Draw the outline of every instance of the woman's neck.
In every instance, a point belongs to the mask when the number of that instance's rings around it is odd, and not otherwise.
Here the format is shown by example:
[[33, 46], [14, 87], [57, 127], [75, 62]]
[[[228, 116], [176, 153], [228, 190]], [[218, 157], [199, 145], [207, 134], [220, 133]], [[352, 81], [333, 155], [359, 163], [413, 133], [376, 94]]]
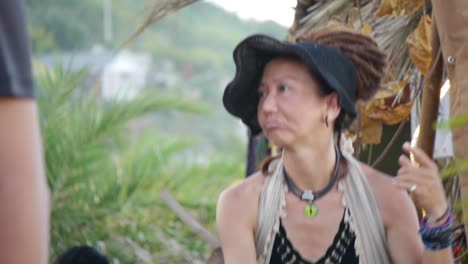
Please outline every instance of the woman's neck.
[[289, 176], [300, 189], [304, 190], [309, 189], [307, 190], [317, 191], [325, 187], [329, 182], [332, 176], [336, 160], [335, 148], [332, 140], [323, 144], [317, 144], [314, 146], [303, 146], [292, 148], [284, 148], [283, 157], [284, 166]]

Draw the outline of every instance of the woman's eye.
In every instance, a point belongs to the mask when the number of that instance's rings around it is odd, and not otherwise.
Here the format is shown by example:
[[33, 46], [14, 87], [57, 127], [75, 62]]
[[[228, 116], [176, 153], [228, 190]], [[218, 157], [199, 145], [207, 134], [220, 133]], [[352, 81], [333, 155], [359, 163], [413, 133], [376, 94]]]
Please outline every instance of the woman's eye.
[[264, 91], [260, 91], [258, 92], [259, 98], [261, 98], [265, 97], [267, 93]]
[[289, 88], [287, 85], [280, 85], [279, 87], [279, 91], [284, 92], [290, 89]]

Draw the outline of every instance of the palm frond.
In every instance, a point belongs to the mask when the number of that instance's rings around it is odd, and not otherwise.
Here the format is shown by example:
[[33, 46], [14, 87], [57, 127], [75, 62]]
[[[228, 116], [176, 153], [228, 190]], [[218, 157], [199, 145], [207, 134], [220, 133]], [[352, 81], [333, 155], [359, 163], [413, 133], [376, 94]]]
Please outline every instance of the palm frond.
[[[298, 1], [294, 25], [291, 29], [289, 38], [291, 39], [314, 30], [315, 28], [326, 25], [332, 19], [338, 19], [343, 23], [353, 26], [356, 30], [360, 30], [364, 23], [370, 25], [373, 30], [372, 35], [389, 56], [389, 70], [385, 81], [402, 80], [410, 72], [415, 68], [408, 55], [408, 47], [405, 43], [407, 37], [415, 29], [422, 14], [430, 11], [432, 7], [430, 3], [425, 5], [422, 9], [408, 16], [392, 16], [388, 15], [381, 17], [374, 16], [377, 10], [381, 1], [344, 1], [340, 0], [336, 1], [328, 1], [314, 0], [312, 1]], [[358, 10], [358, 17], [363, 20], [358, 23], [350, 20], [354, 10]]]
[[122, 43], [119, 47], [122, 47], [133, 41], [151, 25], [166, 16], [186, 6], [194, 3], [199, 0], [153, 0], [152, 5], [144, 9], [149, 10], [147, 15], [145, 19], [140, 26], [138, 26], [136, 30], [124, 41]]
[[128, 136], [127, 128], [130, 121], [147, 114], [169, 110], [183, 111], [198, 114], [207, 112], [206, 107], [202, 104], [185, 99], [179, 95], [173, 94], [162, 95], [146, 94], [132, 100], [122, 102], [118, 101], [102, 102], [93, 93], [93, 89], [83, 89], [82, 83], [85, 73], [82, 71], [75, 73], [60, 68], [38, 78], [43, 90], [38, 99], [41, 110], [41, 124], [44, 143], [47, 172], [52, 199], [52, 256], [79, 242], [105, 240], [117, 227], [113, 226], [113, 217], [120, 221], [129, 216], [128, 210], [153, 204], [157, 201], [157, 195], [150, 195], [161, 187], [159, 177], [164, 176], [163, 169], [169, 159], [193, 144], [193, 140], [154, 135], [133, 139]]

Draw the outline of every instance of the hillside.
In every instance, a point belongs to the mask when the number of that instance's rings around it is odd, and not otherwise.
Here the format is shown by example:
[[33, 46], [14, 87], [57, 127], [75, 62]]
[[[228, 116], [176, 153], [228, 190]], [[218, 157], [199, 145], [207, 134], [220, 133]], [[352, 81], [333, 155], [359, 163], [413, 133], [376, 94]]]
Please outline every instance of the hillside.
[[259, 32], [281, 37], [286, 34], [286, 29], [273, 22], [265, 22], [261, 23], [253, 21], [245, 21], [241, 20], [235, 15], [227, 12], [211, 3], [200, 2], [189, 6], [177, 13], [167, 17], [153, 25], [150, 29], [151, 33], [147, 33], [139, 42], [140, 45], [152, 51], [155, 56], [167, 57], [169, 56], [179, 62], [193, 61], [198, 66], [203, 67], [209, 65], [225, 67], [232, 64], [230, 55], [235, 44], [250, 34]]
[[[240, 40], [253, 33], [266, 33], [280, 38], [286, 35], [287, 29], [273, 22], [242, 21], [238, 16], [210, 3], [200, 1], [164, 18], [150, 26], [141, 36], [124, 48], [151, 54], [154, 69], [153, 76], [149, 76], [149, 89], [163, 92], [168, 91], [181, 93], [205, 102], [212, 111], [207, 117], [186, 116], [178, 113], [159, 114], [147, 120], [153, 125], [167, 132], [201, 139], [200, 147], [205, 150], [223, 147], [231, 144], [232, 138], [244, 135], [239, 123], [225, 112], [221, 103], [222, 90], [234, 73], [234, 64], [232, 58], [232, 50]], [[33, 53], [50, 53], [89, 50], [97, 45], [111, 50], [118, 48], [142, 22], [148, 13], [148, 6], [151, 2], [143, 0], [113, 0], [111, 8], [113, 42], [104, 42], [103, 31], [103, 10], [102, 0], [86, 0], [82, 1], [62, 0], [44, 0], [46, 4], [40, 4], [36, 1], [28, 0], [30, 29], [32, 34]]]
[[207, 151], [211, 148], [225, 149], [228, 145], [232, 145], [233, 138], [245, 135], [238, 122], [227, 114], [222, 105], [221, 101], [222, 91], [226, 84], [234, 76], [234, 64], [232, 58], [232, 52], [236, 44], [250, 34], [257, 33], [269, 34], [280, 38], [286, 35], [287, 29], [273, 22], [267, 22], [245, 21], [215, 5], [203, 2], [199, 2], [189, 6], [174, 14], [167, 17], [151, 26], [132, 46], [141, 49], [150, 51], [153, 55], [156, 66], [167, 60], [173, 61], [180, 76], [186, 75], [187, 67], [191, 73], [178, 83], [176, 88], [185, 93], [194, 93], [199, 95], [201, 99], [207, 103], [211, 110], [211, 114], [206, 117], [196, 117], [178, 114], [170, 114], [164, 118], [156, 118], [157, 124], [172, 133], [196, 135], [197, 137], [202, 138], [199, 150]]

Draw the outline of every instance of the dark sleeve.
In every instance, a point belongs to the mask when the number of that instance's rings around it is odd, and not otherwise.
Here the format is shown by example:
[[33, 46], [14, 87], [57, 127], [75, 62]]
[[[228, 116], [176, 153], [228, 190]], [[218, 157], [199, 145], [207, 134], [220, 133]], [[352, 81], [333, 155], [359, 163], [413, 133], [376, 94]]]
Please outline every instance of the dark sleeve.
[[30, 50], [30, 45], [27, 33], [27, 26], [25, 18], [25, 4], [23, 0], [0, 0], [0, 97], [23, 97], [30, 98], [34, 97], [34, 85], [31, 71]]

